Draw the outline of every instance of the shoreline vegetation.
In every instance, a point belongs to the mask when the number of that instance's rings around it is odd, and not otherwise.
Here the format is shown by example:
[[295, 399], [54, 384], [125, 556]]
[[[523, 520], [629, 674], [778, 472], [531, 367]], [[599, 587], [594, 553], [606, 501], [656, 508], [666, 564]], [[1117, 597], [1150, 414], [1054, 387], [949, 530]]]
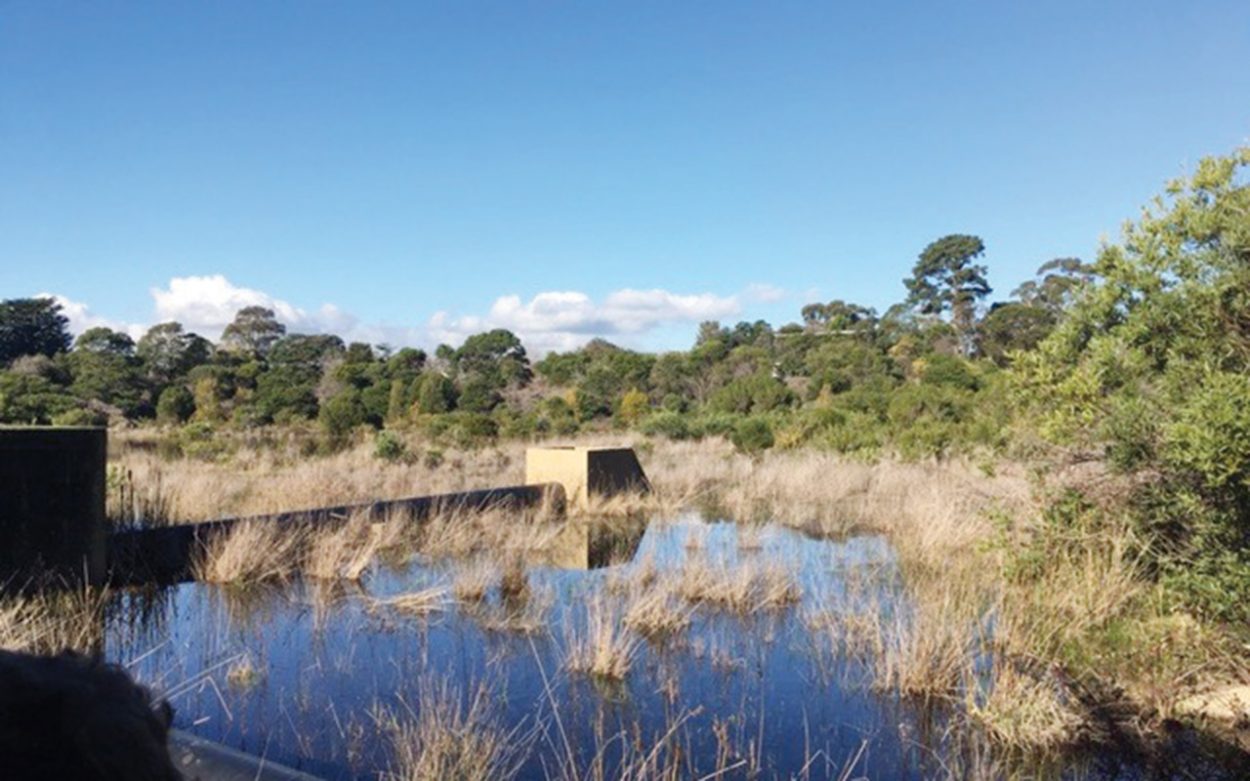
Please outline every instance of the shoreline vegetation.
[[[774, 329], [766, 323], [704, 324], [692, 350], [651, 356], [601, 342], [531, 362], [515, 334], [494, 330], [434, 353], [344, 344], [333, 336], [288, 334], [270, 311], [245, 308], [216, 346], [172, 323], [155, 327], [137, 343], [109, 329], [90, 329], [72, 344], [54, 303], [35, 299], [1, 303], [0, 422], [113, 423], [109, 514], [118, 525], [159, 524], [521, 483], [524, 447], [539, 441], [619, 442], [635, 446], [656, 490], [653, 497], [607, 501], [592, 514], [617, 520], [637, 511], [665, 517], [691, 507], [743, 524], [774, 523], [818, 536], [883, 535], [898, 557], [908, 608], [894, 613], [853, 594], [803, 616], [810, 629], [839, 652], [871, 659], [873, 686], [882, 692], [954, 703], [1002, 747], [1045, 753], [1087, 743], [1149, 747], [1177, 721], [1198, 724], [1246, 747], [1247, 715], [1205, 716], [1190, 703], [1250, 682], [1250, 151], [1203, 160], [1189, 178], [1172, 183], [1093, 263], [1058, 258], [1006, 300], [986, 308], [985, 247], [976, 236], [946, 235], [925, 248], [905, 284], [907, 299], [884, 314], [838, 300], [802, 308], [803, 322]], [[686, 543], [691, 563], [676, 580], [645, 574], [619, 587], [628, 604], [596, 604], [591, 630], [569, 638], [571, 668], [611, 679], [628, 674], [634, 646], [625, 622], [659, 633], [683, 631], [681, 611], [708, 604], [748, 610], [794, 601], [782, 562], [760, 562], [744, 575], [699, 560], [698, 533]], [[204, 558], [202, 578], [227, 583], [289, 577], [298, 567], [323, 580], [353, 580], [391, 548], [460, 555], [542, 546], [474, 520], [435, 518], [411, 541], [391, 527], [382, 540], [353, 525], [279, 545], [246, 525]], [[0, 648], [86, 643], [90, 634], [44, 626], [57, 606], [29, 600], [0, 603]], [[466, 574], [453, 587], [410, 601], [414, 612], [482, 602], [486, 592], [525, 594], [524, 571], [496, 560]], [[80, 617], [101, 609], [88, 598], [69, 612]], [[251, 551], [282, 552], [258, 563]], [[416, 741], [390, 716], [395, 734]], [[456, 725], [475, 714], [447, 713]], [[742, 550], [759, 546], [746, 531]]]

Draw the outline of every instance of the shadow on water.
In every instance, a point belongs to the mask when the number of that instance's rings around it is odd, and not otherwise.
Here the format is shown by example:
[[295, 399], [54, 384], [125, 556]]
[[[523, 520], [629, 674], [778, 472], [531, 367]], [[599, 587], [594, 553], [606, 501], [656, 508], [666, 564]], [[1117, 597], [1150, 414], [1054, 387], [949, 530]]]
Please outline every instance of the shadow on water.
[[[811, 614], [834, 603], [852, 609], [860, 598], [904, 610], [905, 594], [892, 549], [884, 538], [817, 539], [776, 527], [751, 528], [687, 518], [649, 524], [642, 517], [601, 524], [570, 523], [541, 550], [527, 553], [521, 583], [418, 616], [385, 607], [388, 598], [429, 587], [451, 587], [466, 562], [420, 559], [372, 568], [362, 583], [305, 583], [241, 590], [196, 583], [119, 593], [107, 617], [107, 654], [170, 696], [180, 729], [332, 779], [376, 779], [392, 757], [379, 713], [420, 707], [430, 681], [446, 682], [463, 694], [487, 686], [493, 713], [504, 730], [530, 736], [519, 778], [548, 779], [572, 761], [584, 777], [599, 765], [613, 778], [618, 764], [654, 746], [679, 777], [699, 777], [721, 767], [729, 778], [839, 778], [849, 767], [850, 777], [901, 778], [1030, 776], [1064, 778], [1236, 777], [1223, 756], [1187, 733], [1188, 755], [1209, 756], [1214, 767], [1168, 767], [1143, 760], [1086, 751], [1044, 761], [997, 755], [946, 702], [920, 702], [872, 691], [870, 663], [854, 655], [831, 653], [811, 629]], [[611, 682], [569, 672], [566, 664], [571, 630], [584, 630], [591, 604], [632, 584], [675, 571], [696, 556], [733, 569], [764, 561], [783, 565], [797, 580], [801, 597], [777, 609], [734, 611], [702, 605], [691, 610], [685, 630], [643, 638], [626, 676]]]

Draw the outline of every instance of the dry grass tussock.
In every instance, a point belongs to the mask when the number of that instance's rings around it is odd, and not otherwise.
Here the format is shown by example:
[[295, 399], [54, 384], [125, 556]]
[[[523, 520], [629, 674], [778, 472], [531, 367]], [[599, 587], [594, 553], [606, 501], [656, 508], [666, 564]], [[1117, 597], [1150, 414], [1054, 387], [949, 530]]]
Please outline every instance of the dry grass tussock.
[[238, 523], [225, 532], [215, 535], [207, 541], [193, 567], [196, 578], [205, 582], [243, 586], [267, 581], [286, 580], [292, 576], [303, 559], [309, 537], [308, 529], [302, 526], [259, 521]]
[[670, 581], [665, 579], [658, 587], [635, 589], [628, 594], [623, 620], [625, 626], [641, 635], [654, 638], [674, 634], [688, 628], [691, 622], [692, 608], [681, 601]]
[[392, 755], [390, 767], [384, 778], [390, 781], [482, 781], [514, 778], [518, 772], [533, 738], [532, 734], [502, 728], [491, 706], [489, 689], [483, 685], [467, 696], [457, 688], [445, 682], [437, 684], [425, 680], [420, 687], [418, 711], [404, 703], [398, 709], [375, 709], [373, 716], [378, 726], [389, 735]]
[[584, 626], [579, 628], [572, 622], [566, 626], [566, 652], [565, 665], [570, 671], [588, 674], [606, 680], [622, 680], [628, 672], [640, 648], [640, 639], [626, 627], [619, 604], [597, 591], [585, 602], [585, 617]]
[[1071, 695], [1060, 681], [1048, 672], [1037, 673], [1005, 659], [999, 659], [989, 679], [990, 684], [987, 692], [980, 692], [970, 686], [965, 703], [967, 713], [982, 726], [996, 743], [1021, 751], [1053, 752], [1070, 745], [1078, 738], [1084, 722], [1081, 710], [1074, 705]]
[[359, 513], [352, 516], [346, 523], [310, 530], [302, 574], [317, 580], [338, 580], [359, 581], [368, 569], [385, 542], [383, 535], [387, 529], [386, 523], [373, 524], [366, 515]]
[[732, 565], [722, 560], [712, 561], [705, 555], [690, 555], [676, 574], [675, 592], [690, 603], [726, 609], [746, 615], [761, 611], [780, 609], [798, 603], [802, 592], [791, 571], [780, 561], [762, 561], [752, 558]]
[[0, 600], [0, 649], [52, 655], [66, 649], [87, 653], [100, 648], [103, 642], [104, 614], [107, 598], [107, 592], [91, 589], [43, 593], [38, 595], [9, 597]]

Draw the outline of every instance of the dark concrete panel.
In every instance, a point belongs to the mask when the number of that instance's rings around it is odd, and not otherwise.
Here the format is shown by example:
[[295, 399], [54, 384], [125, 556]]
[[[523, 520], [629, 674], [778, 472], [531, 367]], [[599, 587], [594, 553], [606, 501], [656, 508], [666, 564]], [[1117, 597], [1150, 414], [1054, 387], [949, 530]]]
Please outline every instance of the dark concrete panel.
[[0, 581], [5, 591], [28, 590], [50, 586], [101, 582], [105, 574], [107, 537], [105, 505], [107, 430], [99, 428], [0, 427]]

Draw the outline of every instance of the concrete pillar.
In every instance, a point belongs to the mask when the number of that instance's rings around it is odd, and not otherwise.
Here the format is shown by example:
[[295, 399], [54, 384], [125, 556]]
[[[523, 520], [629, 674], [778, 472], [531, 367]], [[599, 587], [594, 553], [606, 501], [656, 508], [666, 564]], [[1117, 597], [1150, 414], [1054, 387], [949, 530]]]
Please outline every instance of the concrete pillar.
[[107, 435], [103, 428], [0, 427], [0, 589], [11, 592], [50, 586], [103, 583], [106, 569], [107, 534], [105, 508]]

